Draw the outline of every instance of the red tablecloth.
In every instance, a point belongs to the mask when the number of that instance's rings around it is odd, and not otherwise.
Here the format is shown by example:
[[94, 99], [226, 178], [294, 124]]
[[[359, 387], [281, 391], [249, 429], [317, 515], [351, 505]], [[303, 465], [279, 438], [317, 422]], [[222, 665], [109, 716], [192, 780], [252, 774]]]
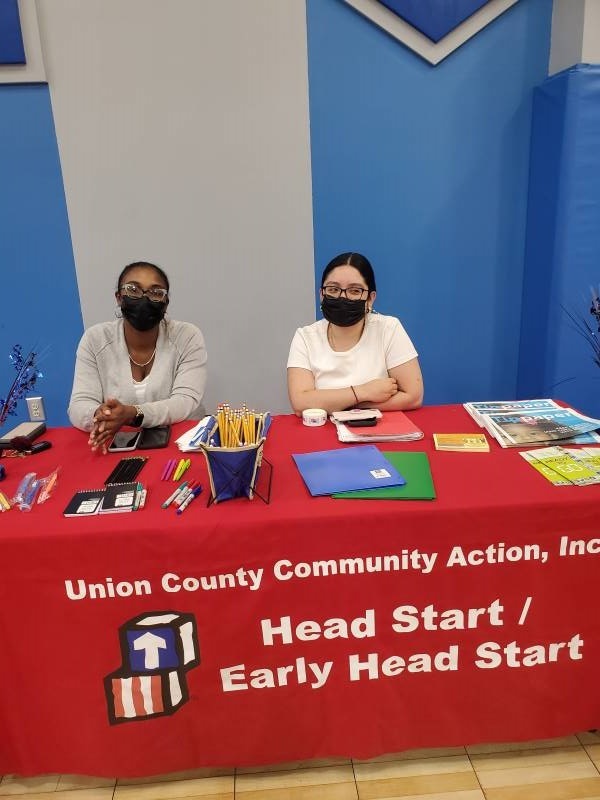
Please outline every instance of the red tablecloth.
[[[600, 648], [597, 596], [600, 487], [553, 487], [513, 450], [502, 450], [492, 441], [490, 455], [434, 452], [432, 432], [465, 432], [478, 429], [461, 406], [424, 408], [409, 415], [426, 434], [423, 441], [377, 445], [382, 449], [428, 451], [437, 493], [436, 501], [371, 501], [310, 498], [290, 454], [341, 447], [332, 425], [310, 430], [293, 416], [275, 417], [264, 454], [274, 467], [271, 503], [238, 499], [207, 507], [205, 458], [194, 453], [189, 476], [203, 479], [206, 492], [180, 516], [159, 507], [173, 487], [158, 480], [166, 460], [179, 454], [175, 447], [152, 452], [139, 478], [150, 488], [146, 508], [134, 513], [65, 519], [61, 513], [75, 490], [101, 485], [121, 455], [99, 456], [88, 451], [85, 434], [65, 428], [48, 432], [53, 449], [24, 460], [4, 460], [9, 475], [0, 488], [10, 495], [26, 470], [44, 474], [61, 465], [59, 485], [51, 500], [27, 513], [16, 510], [0, 515], [0, 544], [4, 574], [0, 586], [0, 773], [30, 774], [50, 772], [129, 776], [171, 772], [200, 766], [243, 765], [337, 756], [361, 758], [412, 748], [558, 736], [597, 726], [600, 720], [597, 677]], [[190, 425], [176, 425], [173, 439]]]

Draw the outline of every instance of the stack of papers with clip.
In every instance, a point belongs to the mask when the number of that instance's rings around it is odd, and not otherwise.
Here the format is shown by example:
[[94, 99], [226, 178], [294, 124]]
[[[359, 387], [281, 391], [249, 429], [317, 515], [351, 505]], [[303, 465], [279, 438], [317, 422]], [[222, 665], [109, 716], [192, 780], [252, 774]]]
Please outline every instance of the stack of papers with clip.
[[409, 418], [405, 413], [399, 411], [384, 412], [373, 427], [349, 427], [342, 423], [335, 421], [339, 441], [346, 443], [355, 442], [365, 443], [370, 442], [413, 441], [423, 438], [424, 434]]
[[208, 444], [209, 437], [214, 428], [216, 421], [215, 417], [210, 415], [205, 417], [192, 428], [180, 436], [176, 441], [178, 448], [183, 452], [199, 452], [201, 442]]

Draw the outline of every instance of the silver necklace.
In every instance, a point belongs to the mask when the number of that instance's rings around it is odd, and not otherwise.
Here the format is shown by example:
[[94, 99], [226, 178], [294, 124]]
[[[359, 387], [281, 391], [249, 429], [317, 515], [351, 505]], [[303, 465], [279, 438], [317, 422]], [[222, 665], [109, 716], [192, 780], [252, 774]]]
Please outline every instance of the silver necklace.
[[150, 357], [147, 361], [143, 363], [139, 363], [133, 359], [128, 349], [129, 360], [130, 358], [131, 363], [138, 367], [143, 368], [147, 366], [153, 359], [155, 355], [156, 351], [156, 346]]

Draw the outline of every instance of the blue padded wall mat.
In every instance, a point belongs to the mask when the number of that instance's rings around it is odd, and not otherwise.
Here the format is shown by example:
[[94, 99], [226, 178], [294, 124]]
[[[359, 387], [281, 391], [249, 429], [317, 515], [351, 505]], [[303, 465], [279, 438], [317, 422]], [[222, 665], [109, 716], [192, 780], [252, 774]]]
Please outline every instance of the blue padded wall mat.
[[589, 311], [591, 304], [591, 288], [600, 286], [600, 65], [578, 64], [546, 80], [534, 91], [526, 247], [518, 378], [518, 397], [549, 396], [562, 399], [588, 414], [600, 417], [600, 367], [593, 362], [593, 347], [581, 334], [569, 314], [574, 316], [579, 324], [587, 324], [597, 333], [595, 321]]

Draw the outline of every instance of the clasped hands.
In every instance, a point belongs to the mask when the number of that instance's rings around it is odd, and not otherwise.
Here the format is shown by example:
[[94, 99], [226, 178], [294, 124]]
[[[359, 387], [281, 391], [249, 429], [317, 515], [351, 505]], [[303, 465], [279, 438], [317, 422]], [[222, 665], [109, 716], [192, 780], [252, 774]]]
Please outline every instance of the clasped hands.
[[383, 404], [396, 394], [400, 390], [396, 379], [391, 377], [375, 379], [354, 387], [361, 405], [364, 403], [375, 404]]
[[122, 404], [120, 401], [114, 398], [108, 398], [105, 402], [98, 406], [94, 414], [93, 421], [93, 426], [90, 432], [88, 443], [93, 451], [100, 449], [105, 454], [109, 444], [116, 432], [124, 425], [128, 424], [136, 416], [136, 410], [134, 406]]

